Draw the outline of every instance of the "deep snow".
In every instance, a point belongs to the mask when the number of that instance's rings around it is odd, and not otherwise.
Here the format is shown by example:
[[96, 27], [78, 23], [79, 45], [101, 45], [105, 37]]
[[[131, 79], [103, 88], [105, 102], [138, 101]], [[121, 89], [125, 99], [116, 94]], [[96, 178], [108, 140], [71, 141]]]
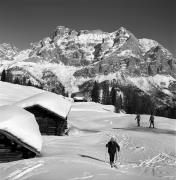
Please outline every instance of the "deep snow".
[[[5, 180], [56, 180], [60, 179], [65, 180], [81, 180], [85, 179], [102, 180], [114, 180], [118, 179], [123, 180], [149, 180], [166, 179], [171, 180], [176, 178], [175, 167], [176, 169], [176, 135], [176, 120], [159, 117], [155, 117], [155, 129], [149, 128], [149, 115], [141, 115], [141, 126], [139, 129], [135, 120], [135, 115], [121, 114], [117, 114], [105, 109], [105, 106], [95, 103], [74, 103], [68, 117], [68, 122], [70, 129], [70, 136], [64, 136], [60, 137], [56, 136], [43, 136], [43, 140], [42, 157], [14, 162], [0, 164], [0, 179]], [[121, 147], [121, 151], [118, 155], [117, 165], [119, 169], [110, 168], [106, 151], [105, 145], [109, 140], [111, 135], [115, 135], [117, 140]]]
[[38, 153], [39, 155], [42, 148], [42, 138], [39, 129], [39, 127], [35, 119], [34, 115], [30, 113], [25, 110], [15, 106], [11, 106], [5, 105], [7, 106], [0, 106], [0, 130], [10, 133], [12, 135], [13, 135], [14, 140], [18, 139], [23, 143], [27, 144], [30, 147], [32, 147], [31, 151], [32, 150]]
[[31, 96], [35, 94], [44, 92], [43, 90], [32, 87], [30, 87], [14, 84], [9, 83], [0, 81], [0, 106], [4, 105], [8, 105], [14, 103], [23, 99]]
[[71, 108], [72, 102], [65, 98], [61, 95], [57, 95], [53, 93], [49, 92], [42, 92], [44, 93], [39, 93], [35, 95], [34, 95], [16, 103], [13, 104], [15, 105], [23, 108], [30, 107], [36, 105], [38, 105], [44, 108], [49, 110], [54, 113], [64, 118], [66, 118]]

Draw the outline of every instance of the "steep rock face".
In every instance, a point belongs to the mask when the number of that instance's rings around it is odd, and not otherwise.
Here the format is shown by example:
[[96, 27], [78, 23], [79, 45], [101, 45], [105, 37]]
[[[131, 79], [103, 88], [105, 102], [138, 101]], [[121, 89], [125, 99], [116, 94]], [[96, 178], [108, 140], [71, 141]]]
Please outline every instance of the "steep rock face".
[[90, 64], [88, 63], [94, 59], [93, 51], [94, 53], [94, 46], [102, 42], [103, 37], [105, 37], [107, 33], [101, 33], [98, 31], [90, 31], [82, 30], [80, 31], [72, 30], [68, 28], [62, 26], [58, 26], [54, 32], [52, 33], [51, 37], [45, 38], [39, 42], [37, 43], [33, 43], [32, 46], [33, 53], [32, 51], [31, 55], [35, 55], [43, 58], [48, 61], [51, 61], [57, 63], [63, 62], [66, 65], [71, 65], [78, 66]]
[[[137, 39], [133, 33], [122, 27], [112, 33], [104, 32], [100, 30], [79, 30], [79, 31], [62, 26], [58, 26], [51, 34], [50, 37], [43, 38], [40, 42], [31, 43], [31, 48], [23, 51], [17, 51], [16, 48], [6, 44], [0, 46], [0, 57], [1, 61], [0, 71], [7, 69], [15, 76], [19, 78], [24, 77], [29, 80], [34, 84], [40, 86], [50, 91], [55, 91], [62, 92], [64, 88], [70, 93], [77, 91], [81, 91], [80, 87], [84, 84], [93, 85], [85, 82], [92, 82], [96, 80], [100, 82], [107, 81], [112, 81], [116, 80], [122, 84], [131, 84], [148, 93], [155, 93], [156, 89], [162, 92], [165, 87], [164, 93], [169, 96], [175, 94], [176, 63], [176, 62], [171, 53], [156, 41], [148, 39]], [[157, 75], [160, 75], [160, 78], [164, 78], [164, 80], [158, 84]], [[91, 86], [86, 88], [87, 89], [91, 90]]]
[[150, 75], [154, 75], [160, 73], [170, 74], [174, 74], [175, 73], [174, 66], [175, 61], [171, 53], [161, 45], [155, 41], [153, 40], [145, 39], [141, 39], [139, 40], [141, 47], [142, 51], [143, 51], [145, 62], [149, 63], [148, 64], [148, 74]]
[[109, 46], [107, 48], [107, 40], [104, 40], [102, 44], [98, 44], [96, 47], [96, 55], [94, 61], [97, 63], [93, 63], [88, 66], [84, 68], [84, 67], [73, 75], [77, 77], [81, 76], [88, 77], [96, 76], [96, 74], [101, 74], [101, 73], [106, 75], [110, 73], [113, 73], [120, 70], [129, 73], [133, 76], [140, 75], [148, 75], [165, 74], [169, 74], [175, 76], [175, 62], [176, 62], [170, 52], [161, 45], [155, 41], [147, 39], [142, 39], [138, 40], [134, 35], [124, 28], [120, 28], [118, 31], [114, 32], [114, 40], [112, 44], [108, 43]]
[[116, 31], [111, 33], [103, 32], [100, 30], [92, 30], [94, 31], [82, 30], [78, 31], [64, 27], [59, 25], [51, 35], [51, 37], [47, 37], [36, 43], [31, 43], [31, 49], [25, 61], [38, 63], [41, 62], [58, 63], [62, 63], [67, 66], [71, 66], [80, 67], [78, 71], [74, 74], [76, 78], [81, 77], [94, 77], [98, 74], [106, 74], [113, 73], [120, 70], [130, 74], [131, 75], [155, 75], [159, 73], [162, 74], [169, 74], [175, 76], [176, 63], [170, 52], [157, 42], [153, 40], [147, 39], [138, 39], [129, 31], [122, 27]]

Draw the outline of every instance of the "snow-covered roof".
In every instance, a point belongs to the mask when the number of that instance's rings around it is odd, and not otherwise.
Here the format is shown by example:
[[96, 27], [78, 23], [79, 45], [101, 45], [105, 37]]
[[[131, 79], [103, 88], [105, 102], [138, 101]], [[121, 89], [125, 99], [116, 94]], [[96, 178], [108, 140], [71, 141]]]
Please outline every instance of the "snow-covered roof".
[[39, 93], [46, 92], [40, 89], [28, 86], [24, 86], [16, 84], [9, 83], [0, 81], [0, 106], [5, 105], [9, 105], [13, 103], [17, 102], [24, 99], [25, 98], [26, 98]]
[[72, 99], [77, 100], [83, 100], [86, 99], [82, 96], [76, 96]]
[[7, 106], [1, 106], [0, 109], [0, 129], [1, 131], [13, 136], [14, 140], [17, 140], [27, 145], [26, 148], [30, 148], [30, 150], [33, 150], [36, 152], [37, 150], [38, 154], [41, 150], [42, 146], [42, 138], [39, 129], [39, 127], [35, 119], [34, 115], [25, 110], [15, 106], [9, 106], [5, 105]]
[[71, 108], [72, 102], [71, 102], [65, 98], [65, 97], [61, 95], [57, 95], [53, 93], [49, 92], [43, 92], [45, 93], [40, 93], [25, 99], [14, 104], [17, 106], [24, 108], [30, 107], [36, 105], [38, 105], [64, 118], [66, 118]]

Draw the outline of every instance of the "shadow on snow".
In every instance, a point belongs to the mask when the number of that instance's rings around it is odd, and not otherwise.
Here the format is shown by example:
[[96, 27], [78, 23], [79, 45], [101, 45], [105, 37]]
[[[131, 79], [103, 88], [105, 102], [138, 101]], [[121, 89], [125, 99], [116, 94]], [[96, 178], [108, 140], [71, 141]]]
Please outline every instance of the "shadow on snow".
[[88, 158], [102, 162], [106, 162], [105, 161], [91, 156], [80, 154], [78, 155], [85, 158]]
[[128, 127], [126, 128], [112, 128], [115, 129], [130, 130], [131, 131], [146, 132], [151, 132], [149, 133], [153, 132], [151, 133], [163, 134], [176, 135], [176, 131], [172, 130], [162, 129], [153, 128], [145, 127]]

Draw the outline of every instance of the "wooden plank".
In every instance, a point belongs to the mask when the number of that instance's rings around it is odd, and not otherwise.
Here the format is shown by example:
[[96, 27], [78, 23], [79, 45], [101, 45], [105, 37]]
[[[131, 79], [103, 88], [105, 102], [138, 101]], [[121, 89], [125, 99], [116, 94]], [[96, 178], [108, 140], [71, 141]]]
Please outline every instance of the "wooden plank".
[[14, 141], [18, 144], [22, 146], [23, 147], [24, 147], [29, 150], [33, 152], [37, 155], [40, 155], [40, 152], [39, 152], [35, 149], [27, 144], [23, 142], [19, 139], [10, 133], [6, 131], [2, 130], [0, 130], [0, 133], [3, 134], [10, 139]]

